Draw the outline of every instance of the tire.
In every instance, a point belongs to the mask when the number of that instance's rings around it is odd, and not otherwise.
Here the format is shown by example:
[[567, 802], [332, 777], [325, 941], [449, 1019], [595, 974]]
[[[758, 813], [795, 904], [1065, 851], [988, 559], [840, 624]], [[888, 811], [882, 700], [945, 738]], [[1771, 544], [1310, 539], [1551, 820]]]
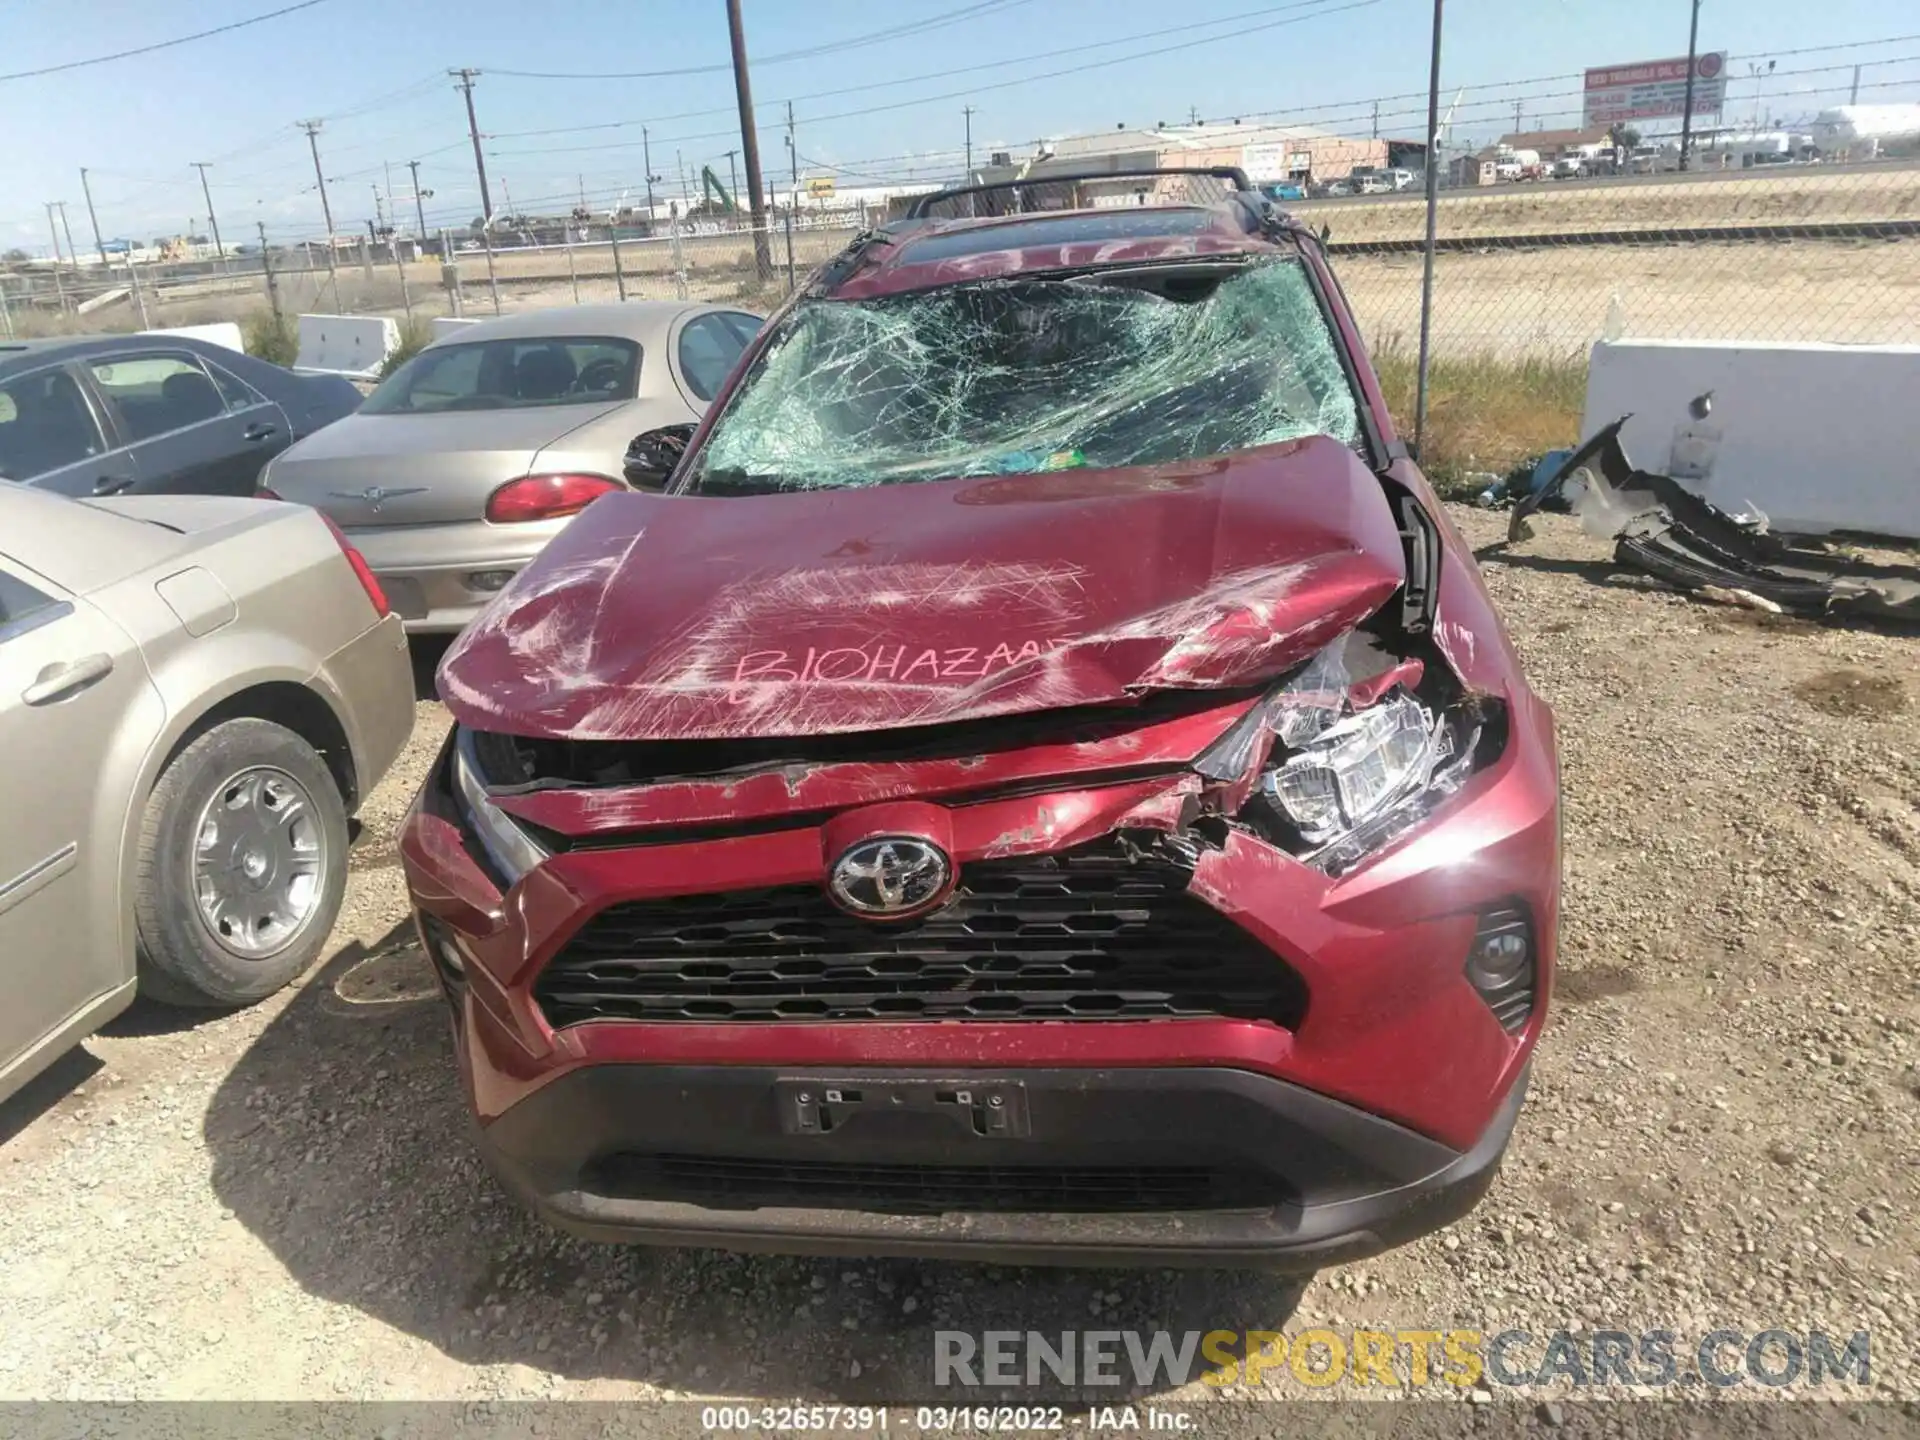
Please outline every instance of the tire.
[[199, 736], [170, 762], [148, 800], [141, 831], [135, 888], [140, 990], [148, 998], [179, 1006], [240, 1007], [272, 995], [309, 967], [320, 954], [339, 913], [346, 884], [348, 837], [346, 808], [334, 778], [317, 752], [294, 732], [271, 722], [249, 718], [225, 722]]

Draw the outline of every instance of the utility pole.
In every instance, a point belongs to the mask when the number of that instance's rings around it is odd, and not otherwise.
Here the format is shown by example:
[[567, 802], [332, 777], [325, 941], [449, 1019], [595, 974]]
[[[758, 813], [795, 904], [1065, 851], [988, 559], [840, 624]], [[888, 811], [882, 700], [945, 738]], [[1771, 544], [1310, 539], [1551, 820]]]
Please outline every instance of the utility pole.
[[342, 307], [339, 290], [336, 260], [334, 249], [334, 230], [326, 184], [317, 147], [317, 135], [323, 123], [320, 119], [298, 122], [298, 127], [305, 131], [309, 140], [323, 213], [327, 263], [336, 314]]
[[1692, 143], [1692, 126], [1700, 0], [1692, 0], [1682, 127], [1678, 167], [1681, 172], [1689, 171]]
[[482, 72], [469, 68], [452, 69], [447, 73], [458, 77], [459, 83], [456, 87], [464, 92], [470, 132], [482, 202], [482, 215], [490, 220], [493, 214], [479, 131], [477, 125], [473, 96], [474, 81]]
[[62, 264], [66, 263], [61, 250], [59, 231], [55, 216], [56, 202], [45, 202], [53, 246], [56, 273]]
[[[87, 169], [83, 166], [80, 171], [85, 199], [96, 243], [96, 247], [101, 259], [103, 270], [107, 265], [107, 260], [87, 178]], [[73, 250], [69, 236], [69, 251]]]
[[1200, 124], [1200, 115], [1197, 106], [1190, 105], [1190, 125], [1197, 126]]
[[966, 178], [968, 185], [973, 183], [972, 145], [971, 136], [971, 118], [976, 109], [970, 105], [962, 107], [965, 125], [965, 154]]
[[1414, 429], [1414, 459], [1418, 461], [1427, 416], [1432, 304], [1437, 217], [1439, 102], [1441, 67], [1443, 0], [1434, 0], [1433, 9], [1426, 139], [1427, 149], [1425, 172], [1425, 237]]
[[505, 217], [511, 220], [515, 214], [511, 199], [510, 190], [504, 175], [501, 182], [503, 189], [503, 203]]
[[771, 268], [758, 141], [749, 79], [740, 0], [727, 0], [732, 57], [742, 135], [742, 148], [750, 197], [750, 212], [754, 233], [754, 246], [757, 276], [763, 282], [770, 278]]
[[690, 195], [688, 186], [686, 169], [682, 152], [676, 148], [676, 165], [678, 172], [681, 191], [681, 209], [684, 214], [690, 207]]
[[418, 173], [420, 163], [417, 159], [408, 162], [413, 182], [413, 197], [416, 202], [416, 214], [421, 244], [424, 249], [427, 236]]
[[264, 222], [257, 222], [257, 228], [260, 241], [263, 270], [265, 274], [270, 306], [277, 325], [283, 319], [277, 281], [271, 262], [270, 250], [268, 245]]
[[77, 273], [77, 251], [72, 238], [64, 201], [56, 203], [60, 214], [62, 232], [66, 241], [68, 255]]
[[208, 217], [217, 253], [224, 267], [225, 255], [207, 179], [206, 172], [210, 166], [210, 162], [192, 162], [193, 167], [199, 171], [208, 210]]
[[794, 220], [799, 201], [798, 180], [798, 161], [792, 101], [786, 102], [787, 116], [787, 145], [790, 153], [791, 187], [789, 202], [786, 208], [786, 227], [787, 273], [789, 293], [795, 288], [795, 269], [793, 239]]
[[298, 121], [298, 127], [305, 131], [309, 141], [327, 236], [330, 243], [334, 232], [326, 183], [317, 147], [317, 135], [323, 124], [321, 120]]
[[376, 183], [371, 186], [376, 204], [376, 218], [373, 224], [377, 235], [378, 229], [386, 227], [387, 222], [379, 185]]
[[1372, 104], [1372, 138], [1378, 139], [1379, 135], [1379, 125], [1380, 103], [1376, 98]]
[[650, 140], [647, 127], [643, 126], [643, 162], [647, 173], [645, 178], [647, 201], [649, 227], [654, 220], [654, 183], [659, 177], [652, 172], [650, 156]]
[[734, 162], [738, 152], [734, 149], [726, 152], [729, 162], [729, 191], [734, 200], [736, 210], [738, 207], [738, 187], [737, 170]]
[[1522, 132], [1524, 103], [1523, 98], [1516, 98], [1514, 102], [1514, 131], [1516, 136]]

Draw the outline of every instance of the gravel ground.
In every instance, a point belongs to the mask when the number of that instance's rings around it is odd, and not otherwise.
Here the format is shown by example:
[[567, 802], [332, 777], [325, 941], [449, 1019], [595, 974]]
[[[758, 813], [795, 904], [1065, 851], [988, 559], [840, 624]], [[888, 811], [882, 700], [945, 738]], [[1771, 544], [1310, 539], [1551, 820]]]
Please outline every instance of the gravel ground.
[[[1561, 977], [1530, 1100], [1501, 1178], [1482, 1208], [1445, 1234], [1298, 1286], [1246, 1275], [1020, 1270], [952, 1264], [838, 1262], [586, 1246], [548, 1232], [500, 1196], [469, 1150], [443, 1015], [407, 933], [391, 831], [443, 732], [445, 713], [425, 702], [408, 756], [373, 799], [331, 960], [296, 987], [247, 1013], [199, 1019], [141, 1006], [0, 1110], [0, 1397], [72, 1399], [613, 1399], [713, 1395], [866, 1403], [929, 1398], [934, 1330], [1429, 1328], [1628, 1329], [1872, 1332], [1872, 1397], [1920, 1400], [1920, 979], [1920, 671], [1912, 637], [1799, 622], [1697, 604], [1609, 569], [1602, 549], [1554, 516], [1522, 553], [1497, 554], [1504, 518], [1455, 508], [1539, 686], [1560, 713], [1569, 853]], [[1541, 1390], [1512, 1413], [1558, 1421]]]

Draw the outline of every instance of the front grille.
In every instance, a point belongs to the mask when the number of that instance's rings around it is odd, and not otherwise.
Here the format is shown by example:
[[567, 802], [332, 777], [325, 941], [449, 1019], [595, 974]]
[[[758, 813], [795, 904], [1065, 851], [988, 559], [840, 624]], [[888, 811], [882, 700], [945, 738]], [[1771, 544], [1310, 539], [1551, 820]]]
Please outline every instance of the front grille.
[[969, 1212], [1107, 1213], [1220, 1209], [1259, 1204], [1258, 1189], [1251, 1177], [1200, 1167], [984, 1166], [847, 1163], [677, 1155], [617, 1154], [599, 1162], [584, 1182], [594, 1191], [624, 1198], [684, 1202], [716, 1208], [775, 1206], [843, 1209], [898, 1214]]
[[903, 924], [880, 924], [849, 916], [811, 885], [618, 904], [596, 915], [545, 969], [534, 987], [536, 998], [554, 1027], [601, 1019], [662, 1021], [1077, 1020], [1234, 1017], [1298, 1028], [1306, 1004], [1304, 984], [1284, 960], [1186, 889], [1191, 873], [1169, 859], [1129, 858], [1106, 845], [1074, 852], [969, 865], [952, 902], [930, 916]]

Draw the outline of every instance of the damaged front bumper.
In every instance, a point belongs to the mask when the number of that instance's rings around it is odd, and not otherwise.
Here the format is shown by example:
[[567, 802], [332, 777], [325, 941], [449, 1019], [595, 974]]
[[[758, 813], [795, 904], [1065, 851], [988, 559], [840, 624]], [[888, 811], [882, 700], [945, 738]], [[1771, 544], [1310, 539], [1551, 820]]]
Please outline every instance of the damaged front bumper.
[[1730, 516], [1667, 476], [1635, 468], [1620, 442], [1625, 416], [1602, 429], [1568, 458], [1555, 476], [1516, 506], [1509, 527], [1509, 543], [1518, 544], [1532, 535], [1528, 517], [1545, 504], [1565, 499], [1591, 535], [1615, 541], [1618, 562], [1654, 575], [1682, 590], [1752, 608], [1809, 615], [1844, 614], [1920, 620], [1920, 568], [1874, 565], [1841, 555], [1821, 544], [1768, 533], [1763, 523]]
[[[764, 1248], [1056, 1260], [1318, 1264], [1384, 1247], [1448, 1221], [1478, 1198], [1506, 1141], [1550, 986], [1558, 903], [1557, 779], [1549, 711], [1524, 689], [1511, 696], [1500, 753], [1459, 783], [1440, 809], [1338, 875], [1313, 867], [1239, 823], [1194, 825], [1195, 757], [1225, 739], [1248, 701], [1065, 747], [530, 794], [511, 803], [556, 852], [507, 885], [473, 839], [444, 756], [402, 829], [402, 854], [424, 938], [456, 1010], [459, 1051], [486, 1154], [511, 1188], [558, 1225], [592, 1236]], [[1018, 1138], [863, 1115], [832, 1134], [789, 1134], [777, 1121], [781, 1086], [816, 1081], [843, 1091], [937, 1081], [950, 1092], [1017, 1083], [1030, 1125]], [[840, 914], [824, 898], [827, 870], [853, 843], [884, 833], [927, 836], [951, 857], [960, 879], [949, 905], [892, 927]], [[1482, 973], [1490, 945], [1525, 943], [1525, 983]]]

